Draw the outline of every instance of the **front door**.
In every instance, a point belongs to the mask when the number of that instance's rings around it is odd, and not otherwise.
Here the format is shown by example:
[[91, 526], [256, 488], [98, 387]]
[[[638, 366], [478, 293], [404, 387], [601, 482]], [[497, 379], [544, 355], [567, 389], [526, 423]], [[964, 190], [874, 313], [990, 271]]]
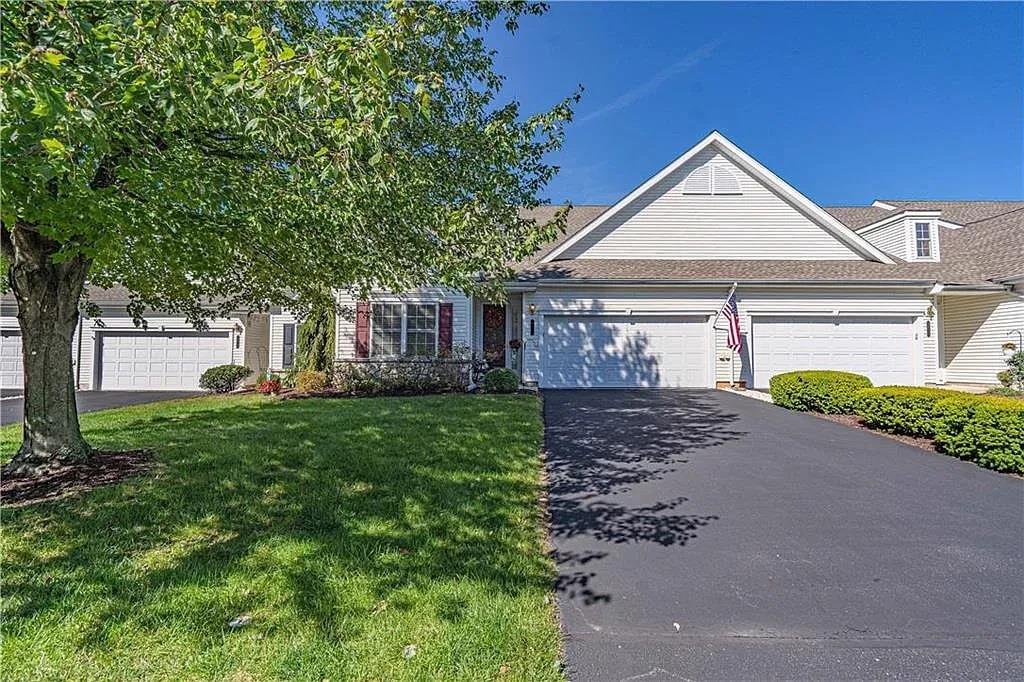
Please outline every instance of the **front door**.
[[505, 335], [506, 324], [505, 305], [483, 304], [483, 345], [484, 355], [490, 367], [506, 367], [506, 350]]

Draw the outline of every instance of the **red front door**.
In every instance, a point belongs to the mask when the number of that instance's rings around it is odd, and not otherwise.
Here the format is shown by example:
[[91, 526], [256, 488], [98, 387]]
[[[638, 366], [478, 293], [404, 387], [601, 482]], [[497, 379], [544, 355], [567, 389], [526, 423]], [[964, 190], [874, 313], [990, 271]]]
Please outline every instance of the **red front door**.
[[483, 304], [483, 347], [485, 359], [491, 367], [506, 367], [506, 361], [505, 324], [506, 326], [505, 305]]

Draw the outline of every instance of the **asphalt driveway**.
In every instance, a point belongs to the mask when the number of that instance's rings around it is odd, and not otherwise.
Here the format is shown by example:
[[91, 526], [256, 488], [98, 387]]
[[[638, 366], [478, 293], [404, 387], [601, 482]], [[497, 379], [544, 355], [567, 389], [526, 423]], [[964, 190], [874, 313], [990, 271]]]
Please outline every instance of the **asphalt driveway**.
[[569, 677], [577, 680], [772, 679], [1019, 679], [1024, 671], [1024, 535], [1024, 481], [872, 434], [721, 391], [544, 391], [552, 531], [559, 571], [557, 598], [565, 632]]
[[[80, 391], [75, 395], [79, 414], [119, 407], [192, 397], [202, 395], [202, 392], [190, 391]], [[19, 391], [18, 397], [8, 397], [5, 391], [4, 399], [0, 401], [0, 425], [5, 425], [20, 422], [23, 416], [23, 399]]]

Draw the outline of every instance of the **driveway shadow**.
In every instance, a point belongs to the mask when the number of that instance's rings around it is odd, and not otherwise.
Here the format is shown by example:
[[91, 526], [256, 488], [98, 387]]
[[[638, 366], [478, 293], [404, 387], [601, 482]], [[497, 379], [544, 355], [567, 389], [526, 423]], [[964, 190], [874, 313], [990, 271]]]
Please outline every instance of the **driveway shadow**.
[[598, 544], [652, 543], [663, 546], [684, 546], [697, 536], [697, 531], [720, 518], [712, 514], [687, 513], [685, 495], [663, 498], [657, 490], [645, 491], [645, 485], [661, 480], [688, 461], [687, 454], [743, 437], [745, 433], [730, 426], [740, 417], [723, 409], [706, 391], [682, 390], [642, 390], [638, 391], [544, 391], [545, 436], [552, 538], [559, 547], [554, 556], [560, 570], [556, 589], [570, 599], [579, 598], [587, 604], [610, 600], [611, 595], [596, 594], [588, 585], [595, 574], [589, 566], [605, 557], [606, 552], [569, 550], [560, 545], [571, 539]]

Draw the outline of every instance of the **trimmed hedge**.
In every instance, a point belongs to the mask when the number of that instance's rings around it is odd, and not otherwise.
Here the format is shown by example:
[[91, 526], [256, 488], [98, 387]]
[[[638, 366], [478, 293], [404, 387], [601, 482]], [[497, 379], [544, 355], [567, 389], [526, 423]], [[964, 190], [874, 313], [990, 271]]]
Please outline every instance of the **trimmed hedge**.
[[970, 395], [960, 392], [936, 388], [895, 386], [886, 386], [860, 390], [855, 397], [854, 411], [868, 427], [893, 433], [921, 437], [931, 437], [935, 436], [934, 417], [936, 404], [945, 399]]
[[237, 389], [244, 379], [250, 374], [251, 370], [243, 366], [229, 364], [211, 367], [204, 371], [199, 380], [199, 387], [215, 393], [228, 393]]
[[513, 393], [519, 388], [519, 378], [517, 374], [511, 370], [506, 368], [495, 368], [487, 372], [484, 376], [482, 382], [483, 389], [488, 393]]
[[854, 412], [855, 395], [859, 390], [872, 387], [872, 383], [867, 377], [852, 373], [822, 370], [810, 370], [785, 373], [773, 376], [770, 380], [769, 387], [771, 396], [775, 404], [794, 410], [819, 412], [830, 414], [846, 414]]
[[967, 395], [962, 397], [946, 398], [935, 405], [934, 419], [935, 445], [942, 451], [965, 460], [973, 461], [982, 466], [999, 471], [1024, 475], [1024, 401], [1012, 398]]
[[889, 386], [860, 390], [856, 396], [856, 413], [867, 427], [899, 434], [934, 438], [937, 450], [997, 471], [1024, 474], [1024, 401], [991, 395], [978, 395], [936, 388]]

